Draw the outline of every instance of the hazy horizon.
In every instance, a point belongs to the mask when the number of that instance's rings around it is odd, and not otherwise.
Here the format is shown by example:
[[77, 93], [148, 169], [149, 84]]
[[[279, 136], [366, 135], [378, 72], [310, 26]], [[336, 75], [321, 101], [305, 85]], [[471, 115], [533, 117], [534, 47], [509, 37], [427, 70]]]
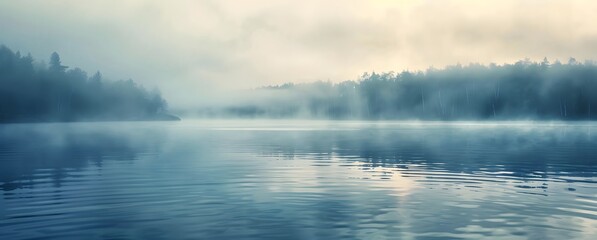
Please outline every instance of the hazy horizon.
[[174, 3], [158, 1], [40, 1], [0, 1], [0, 42], [13, 49], [25, 53], [30, 52], [38, 59], [43, 59], [55, 51], [59, 52], [65, 65], [81, 67], [90, 73], [100, 70], [106, 78], [115, 80], [131, 78], [150, 88], [158, 87], [173, 107], [192, 107], [198, 102], [225, 99], [223, 90], [235, 90], [293, 82], [297, 83], [321, 80], [335, 82], [354, 80], [364, 72], [380, 72], [424, 69], [456, 64], [481, 63], [510, 63], [527, 58], [538, 61], [546, 57], [551, 60], [567, 61], [571, 56], [579, 60], [593, 59], [597, 51], [597, 23], [588, 20], [597, 8], [597, 3], [582, 1], [351, 1], [300, 1], [254, 1], [250, 3], [233, 1], [178, 1]]
[[597, 24], [597, 1], [569, 0], [254, 0], [125, 0], [0, 1], [0, 239], [470, 239], [590, 239], [597, 234]]

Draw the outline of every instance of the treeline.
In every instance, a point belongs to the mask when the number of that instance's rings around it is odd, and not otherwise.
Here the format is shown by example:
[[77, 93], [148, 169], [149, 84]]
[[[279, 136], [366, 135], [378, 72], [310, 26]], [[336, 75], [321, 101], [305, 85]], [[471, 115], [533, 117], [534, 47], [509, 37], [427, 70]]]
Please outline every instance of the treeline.
[[113, 120], [137, 120], [158, 119], [165, 118], [166, 102], [157, 91], [148, 91], [131, 80], [122, 81], [105, 81], [100, 73], [98, 72], [89, 77], [86, 72], [78, 68], [69, 68], [63, 65], [57, 52], [52, 54], [48, 64], [37, 62], [29, 55], [23, 56], [18, 52], [14, 52], [5, 46], [0, 46], [0, 122], [28, 122], [51, 121], [90, 121]]
[[266, 87], [254, 90], [248, 100], [225, 108], [224, 114], [229, 116], [256, 117], [306, 117], [344, 119], [416, 119], [439, 120], [518, 119], [547, 119], [580, 120], [597, 119], [597, 70], [597, 66], [591, 62], [580, 63], [573, 59], [564, 65], [558, 61], [551, 63], [545, 58], [542, 62], [519, 61], [514, 64], [490, 65], [471, 64], [467, 66], [456, 65], [440, 69], [430, 69], [424, 72], [378, 73], [366, 73], [356, 81], [347, 81], [339, 83], [321, 82], [301, 84], [288, 84]]

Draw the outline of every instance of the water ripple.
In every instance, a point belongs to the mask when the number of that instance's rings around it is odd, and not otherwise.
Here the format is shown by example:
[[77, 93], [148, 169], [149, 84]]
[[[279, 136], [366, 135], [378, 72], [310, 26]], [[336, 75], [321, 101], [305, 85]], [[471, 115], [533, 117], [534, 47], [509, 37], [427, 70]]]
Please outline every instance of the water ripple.
[[542, 125], [498, 124], [494, 125], [444, 124], [329, 122], [249, 122], [118, 123], [62, 124], [56, 132], [44, 124], [0, 125], [0, 235], [5, 239], [168, 239], [176, 238], [259, 239], [361, 239], [439, 238], [492, 239], [590, 239], [597, 234], [597, 138], [587, 132], [591, 125]]

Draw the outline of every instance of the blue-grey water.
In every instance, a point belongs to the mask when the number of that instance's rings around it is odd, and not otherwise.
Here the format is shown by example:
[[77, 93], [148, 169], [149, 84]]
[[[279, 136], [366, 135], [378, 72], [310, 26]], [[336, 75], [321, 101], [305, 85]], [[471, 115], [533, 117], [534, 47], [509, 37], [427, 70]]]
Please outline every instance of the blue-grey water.
[[597, 234], [597, 123], [547, 123], [513, 122], [487, 123], [303, 121], [228, 121], [15, 124], [0, 125], [0, 239], [423, 239], [594, 239]]

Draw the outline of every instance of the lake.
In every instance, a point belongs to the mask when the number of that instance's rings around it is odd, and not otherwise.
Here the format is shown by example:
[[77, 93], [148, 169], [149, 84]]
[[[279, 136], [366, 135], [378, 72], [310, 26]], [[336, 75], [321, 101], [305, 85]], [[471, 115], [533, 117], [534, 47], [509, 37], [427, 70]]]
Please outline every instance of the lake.
[[566, 123], [562, 122], [398, 122], [239, 120], [199, 120], [176, 122], [121, 122], [87, 123], [8, 124], [0, 126], [0, 238], [5, 239], [496, 239], [590, 239], [597, 236], [597, 123], [583, 122]]

